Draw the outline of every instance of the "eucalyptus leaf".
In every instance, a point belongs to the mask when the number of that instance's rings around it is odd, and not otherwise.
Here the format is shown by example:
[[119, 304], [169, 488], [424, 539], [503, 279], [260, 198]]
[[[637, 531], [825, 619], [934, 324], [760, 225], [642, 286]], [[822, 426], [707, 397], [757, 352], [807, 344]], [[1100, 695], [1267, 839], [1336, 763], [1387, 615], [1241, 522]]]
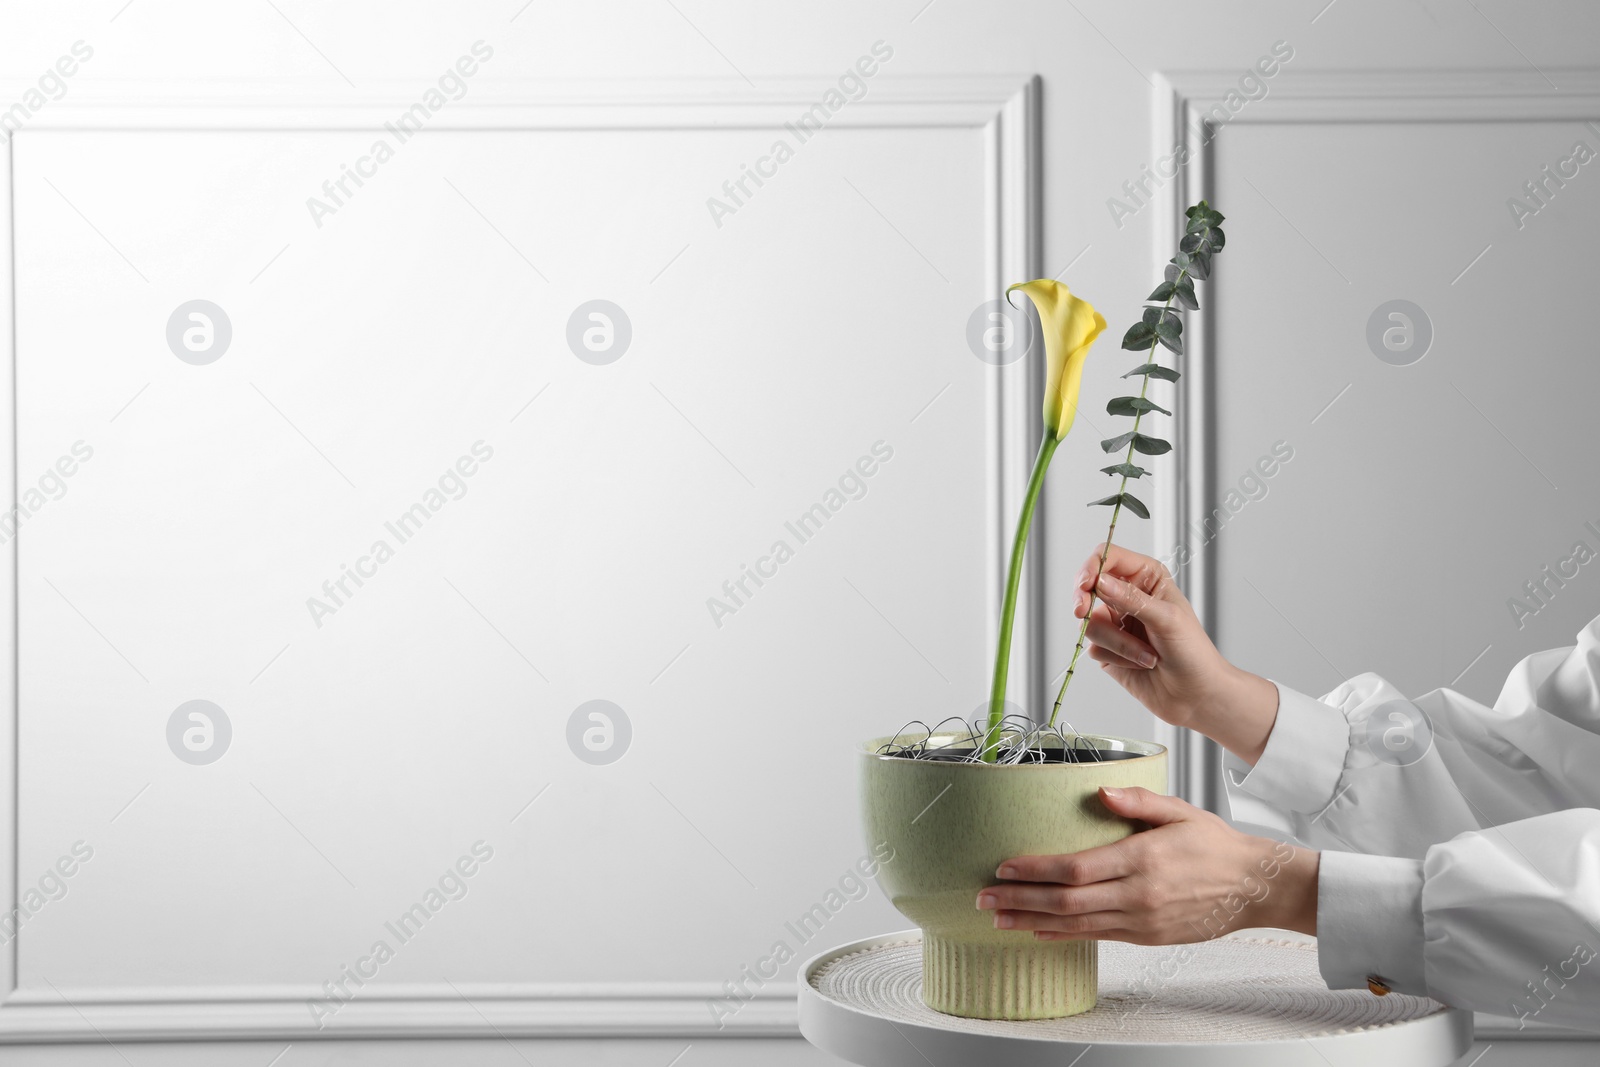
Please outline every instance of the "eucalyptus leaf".
[[1174, 285], [1172, 294], [1175, 302], [1189, 310], [1199, 310], [1199, 303], [1195, 292], [1193, 280], [1185, 275]]
[[1181, 322], [1175, 316], [1170, 318], [1164, 318], [1153, 327], [1161, 344], [1178, 355], [1183, 355], [1183, 346], [1181, 338], [1182, 329]]
[[1146, 363], [1120, 376], [1124, 378], [1145, 375], [1168, 381], [1176, 381], [1181, 375], [1177, 370], [1152, 363]]
[[1113, 415], [1136, 415], [1150, 411], [1157, 411], [1168, 415], [1172, 414], [1149, 399], [1141, 397], [1126, 396], [1114, 398], [1107, 403], [1107, 413]]
[[1147, 299], [1151, 301], [1166, 301], [1172, 299], [1175, 292], [1176, 286], [1173, 281], [1170, 280], [1161, 282]]
[[1102, 473], [1116, 475], [1136, 479], [1150, 473], [1145, 469], [1129, 462], [1123, 462], [1102, 468]]
[[1134, 450], [1144, 455], [1162, 455], [1170, 451], [1172, 447], [1170, 443], [1164, 440], [1139, 433], [1135, 433], [1131, 440]]
[[1130, 431], [1110, 439], [1104, 440], [1100, 443], [1103, 451], [1110, 453], [1118, 451], [1125, 447], [1139, 435], [1136, 431]]
[[1141, 321], [1133, 324], [1124, 336], [1121, 347], [1124, 349], [1138, 351], [1151, 348], [1157, 339], [1156, 329], [1148, 322]]
[[1122, 492], [1102, 499], [1090, 502], [1089, 506], [1120, 506], [1125, 507], [1131, 512], [1141, 518], [1149, 519], [1149, 512], [1145, 505], [1130, 493]]
[[1204, 201], [1187, 208], [1185, 213], [1187, 220], [1186, 232], [1194, 232], [1198, 229], [1217, 227], [1226, 218]]

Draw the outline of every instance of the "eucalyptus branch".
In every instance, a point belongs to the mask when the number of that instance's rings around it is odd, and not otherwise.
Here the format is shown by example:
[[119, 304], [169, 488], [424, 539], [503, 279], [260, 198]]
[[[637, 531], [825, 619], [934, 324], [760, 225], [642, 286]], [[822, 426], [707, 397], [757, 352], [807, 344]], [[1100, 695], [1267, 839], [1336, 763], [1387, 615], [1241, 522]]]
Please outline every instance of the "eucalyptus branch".
[[1107, 405], [1108, 414], [1133, 416], [1132, 430], [1101, 443], [1108, 454], [1127, 446], [1122, 462], [1101, 469], [1104, 473], [1121, 477], [1116, 494], [1091, 502], [1090, 506], [1112, 506], [1110, 523], [1091, 588], [1089, 602], [1065, 676], [1052, 710], [1048, 725], [1053, 728], [1082, 653], [1117, 524], [1124, 507], [1141, 518], [1150, 518], [1147, 506], [1127, 490], [1129, 480], [1142, 477], [1150, 472], [1133, 463], [1134, 454], [1161, 455], [1171, 451], [1171, 443], [1139, 432], [1143, 416], [1149, 411], [1172, 414], [1147, 398], [1151, 377], [1177, 382], [1180, 372], [1156, 363], [1159, 345], [1168, 348], [1175, 357], [1183, 354], [1181, 314], [1171, 306], [1176, 302], [1188, 311], [1200, 308], [1193, 282], [1209, 278], [1211, 257], [1223, 248], [1226, 239], [1220, 227], [1224, 217], [1203, 200], [1186, 210], [1187, 223], [1179, 251], [1165, 269], [1163, 280], [1146, 301], [1164, 301], [1160, 307], [1145, 307], [1141, 321], [1130, 327], [1120, 347], [1145, 354], [1145, 362], [1122, 377], [1142, 377], [1139, 395], [1113, 398]]

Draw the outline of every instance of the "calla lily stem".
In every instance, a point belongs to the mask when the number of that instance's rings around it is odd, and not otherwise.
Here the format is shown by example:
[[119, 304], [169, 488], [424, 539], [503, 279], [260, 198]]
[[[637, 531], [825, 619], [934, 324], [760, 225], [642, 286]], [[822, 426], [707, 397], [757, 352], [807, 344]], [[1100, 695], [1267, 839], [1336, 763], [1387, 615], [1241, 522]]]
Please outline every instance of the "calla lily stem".
[[984, 762], [995, 762], [1003, 721], [1013, 628], [1025, 549], [1035, 507], [1043, 486], [1046, 470], [1061, 440], [1046, 428], [1028, 484], [1011, 552], [1007, 584], [1001, 614], [999, 638], [991, 690], [987, 727], [980, 757]]

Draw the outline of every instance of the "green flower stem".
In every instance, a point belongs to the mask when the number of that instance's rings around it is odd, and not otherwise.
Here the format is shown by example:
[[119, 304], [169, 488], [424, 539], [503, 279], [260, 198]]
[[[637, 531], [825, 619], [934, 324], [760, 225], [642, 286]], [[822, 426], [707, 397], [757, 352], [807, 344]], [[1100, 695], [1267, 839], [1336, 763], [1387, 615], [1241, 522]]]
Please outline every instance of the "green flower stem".
[[1007, 584], [1001, 615], [1000, 631], [993, 676], [986, 733], [980, 758], [985, 762], [995, 762], [1003, 718], [1014, 620], [1026, 544], [1035, 507], [1043, 486], [1046, 471], [1060, 441], [1047, 426], [1035, 461], [1026, 492], [1012, 547]]
[[[1109, 528], [1090, 593], [1088, 608], [1081, 625], [1074, 651], [1054, 705], [1047, 725], [1054, 728], [1066, 692], [1075, 673], [1076, 666], [1085, 646], [1087, 630], [1097, 599], [1099, 581], [1103, 573], [1122, 506], [1120, 500], [1113, 507]], [[1124, 463], [1132, 462], [1143, 410], [1135, 414], [1133, 425], [1134, 437], [1130, 439]], [[1146, 363], [1154, 363], [1160, 340], [1158, 336], [1152, 340]], [[1142, 376], [1143, 382], [1139, 396], [1145, 400], [1151, 375], [1147, 373]], [[1126, 491], [1128, 476], [1124, 474], [1119, 485], [1118, 496]], [[1162, 310], [1162, 320], [1171, 307], [1173, 298], [1169, 296]], [[1174, 283], [1180, 283], [1189, 273], [1181, 269]]]

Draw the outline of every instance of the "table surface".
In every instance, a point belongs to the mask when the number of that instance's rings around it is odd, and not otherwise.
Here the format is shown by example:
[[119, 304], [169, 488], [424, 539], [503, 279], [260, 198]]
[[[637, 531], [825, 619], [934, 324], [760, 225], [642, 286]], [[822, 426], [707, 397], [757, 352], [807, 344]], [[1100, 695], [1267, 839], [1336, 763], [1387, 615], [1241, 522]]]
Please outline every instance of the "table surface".
[[1309, 1064], [1318, 1067], [1395, 1063], [1425, 1067], [1445, 1067], [1467, 1052], [1472, 1040], [1471, 1015], [1427, 999], [1397, 994], [1379, 997], [1365, 990], [1329, 990], [1320, 978], [1315, 945], [1263, 936], [1231, 936], [1195, 945], [1149, 948], [1113, 942], [1100, 943], [1100, 1000], [1092, 1011], [1062, 1019], [1021, 1022], [970, 1020], [938, 1013], [921, 1002], [921, 932], [914, 930], [860, 941], [825, 952], [807, 963], [800, 982], [801, 1033], [823, 1050], [866, 1067], [938, 1067], [969, 1062], [994, 1067], [1073, 1064], [1085, 1056], [1082, 1066], [1181, 1063], [1188, 1067]]

